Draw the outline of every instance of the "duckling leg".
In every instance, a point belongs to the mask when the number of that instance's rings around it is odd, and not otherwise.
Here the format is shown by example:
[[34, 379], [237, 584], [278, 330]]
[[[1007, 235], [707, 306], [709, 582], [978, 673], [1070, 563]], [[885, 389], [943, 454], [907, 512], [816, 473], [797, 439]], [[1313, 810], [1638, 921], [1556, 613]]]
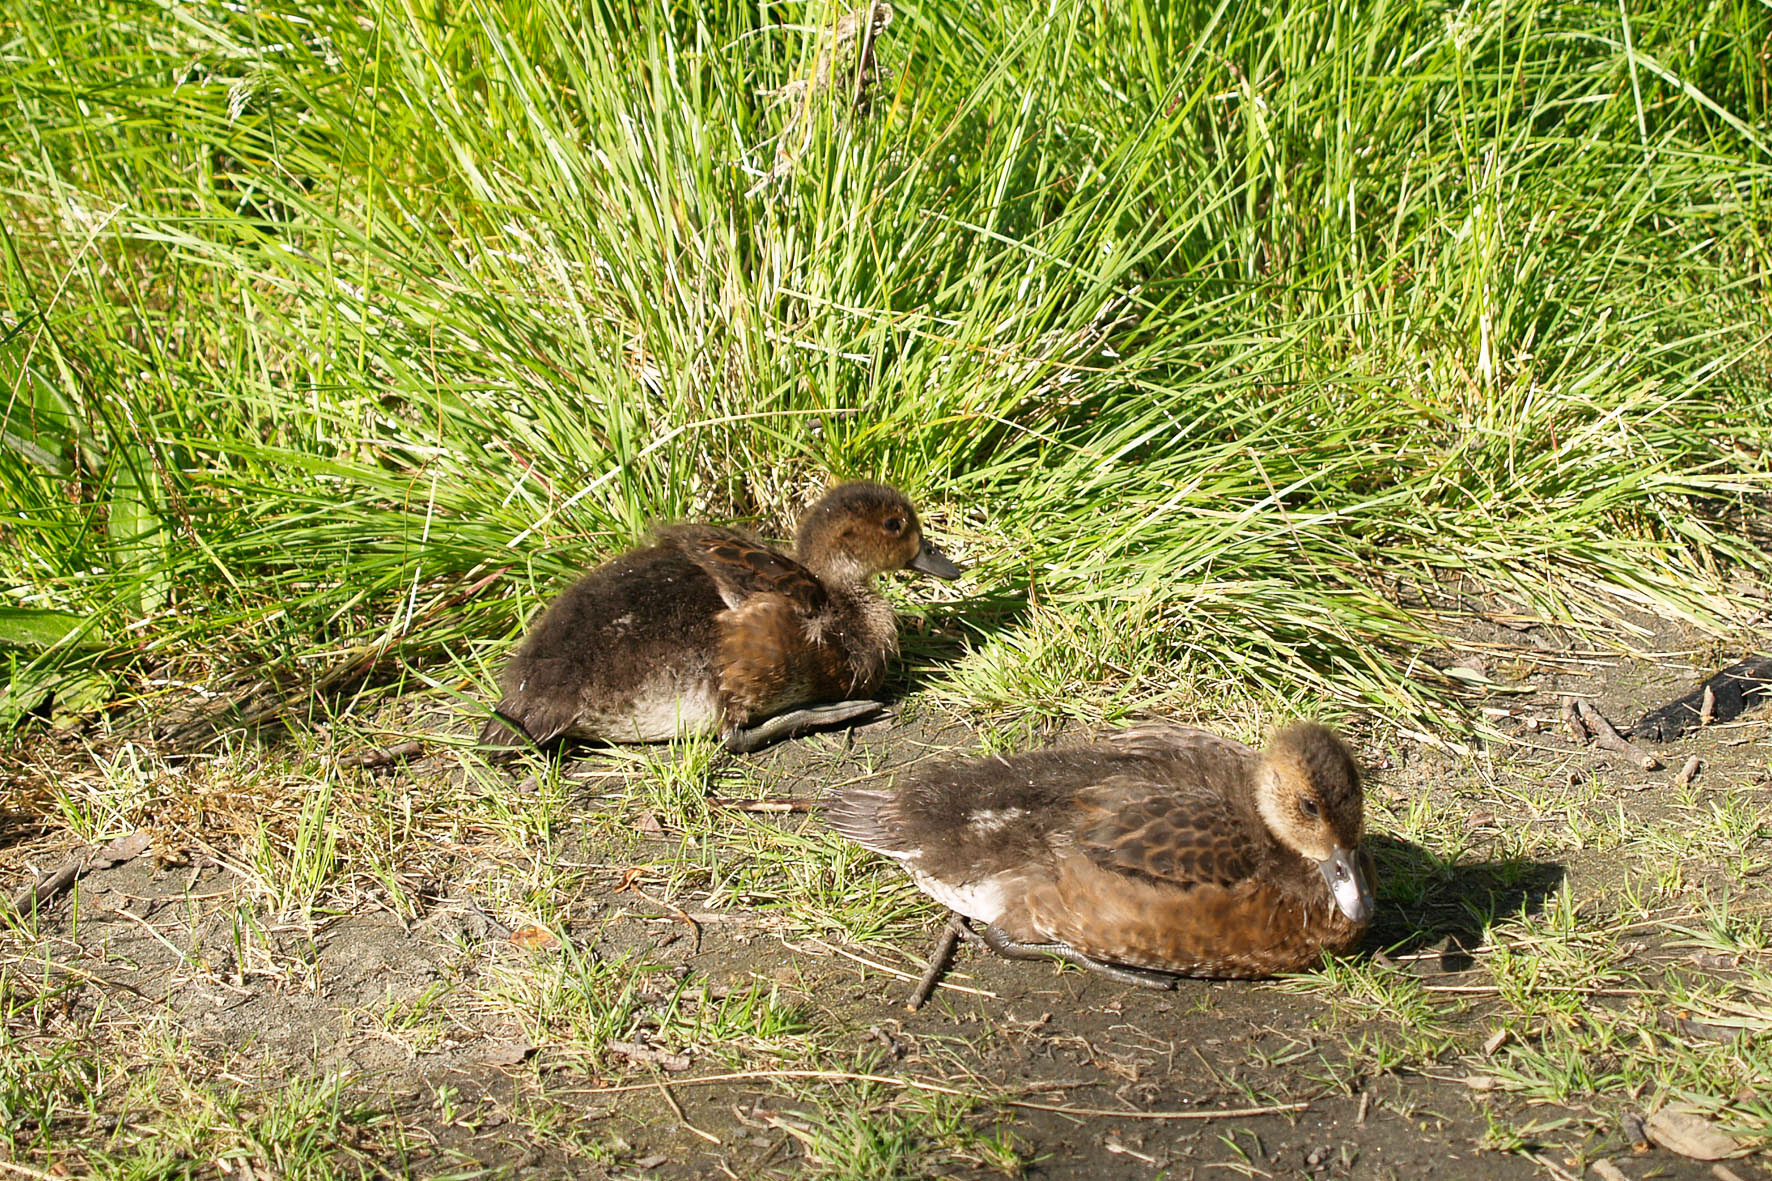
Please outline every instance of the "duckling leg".
[[992, 950], [1007, 958], [1020, 959], [1056, 958], [1101, 974], [1119, 983], [1155, 989], [1167, 990], [1175, 987], [1176, 977], [1170, 974], [1112, 964], [1095, 959], [1062, 942], [1035, 944], [1016, 941], [994, 925], [987, 925], [982, 933], [983, 942]]
[[868, 700], [851, 700], [828, 705], [795, 710], [773, 716], [754, 726], [747, 728], [732, 727], [723, 734], [723, 745], [731, 753], [751, 753], [777, 740], [796, 736], [818, 728], [846, 723], [885, 709], [884, 703]]

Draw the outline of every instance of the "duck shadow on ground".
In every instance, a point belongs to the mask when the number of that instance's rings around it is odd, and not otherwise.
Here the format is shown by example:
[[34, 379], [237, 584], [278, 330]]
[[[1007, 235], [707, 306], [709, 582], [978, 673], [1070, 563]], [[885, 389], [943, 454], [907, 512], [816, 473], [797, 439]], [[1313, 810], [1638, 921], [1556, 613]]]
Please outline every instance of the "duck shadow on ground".
[[1365, 946], [1395, 955], [1439, 951], [1439, 970], [1458, 973], [1474, 965], [1472, 950], [1481, 946], [1488, 925], [1506, 916], [1539, 913], [1566, 878], [1562, 865], [1527, 859], [1450, 863], [1411, 841], [1370, 833], [1363, 842], [1376, 862], [1379, 906]]

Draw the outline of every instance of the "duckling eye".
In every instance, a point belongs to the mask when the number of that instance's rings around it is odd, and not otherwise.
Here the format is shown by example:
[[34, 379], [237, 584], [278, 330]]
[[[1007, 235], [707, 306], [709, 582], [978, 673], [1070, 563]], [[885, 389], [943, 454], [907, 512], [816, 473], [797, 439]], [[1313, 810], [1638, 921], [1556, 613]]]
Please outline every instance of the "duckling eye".
[[1320, 810], [1316, 801], [1310, 798], [1306, 798], [1301, 801], [1300, 806], [1302, 812], [1309, 818], [1314, 820], [1320, 818]]
[[896, 535], [902, 532], [905, 523], [903, 519], [899, 517], [893, 517], [885, 520], [882, 524], [884, 531], [892, 535]]

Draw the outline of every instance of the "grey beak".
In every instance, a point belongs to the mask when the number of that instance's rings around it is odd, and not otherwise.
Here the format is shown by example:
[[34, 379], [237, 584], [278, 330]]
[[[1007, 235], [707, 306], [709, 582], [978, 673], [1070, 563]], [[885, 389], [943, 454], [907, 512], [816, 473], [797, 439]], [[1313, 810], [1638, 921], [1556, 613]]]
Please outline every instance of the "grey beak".
[[1342, 913], [1354, 924], [1364, 924], [1371, 919], [1374, 908], [1374, 896], [1357, 857], [1337, 844], [1330, 857], [1319, 862], [1320, 871]]
[[961, 577], [962, 569], [925, 538], [918, 552], [907, 564], [908, 568], [915, 570], [946, 580], [952, 580]]

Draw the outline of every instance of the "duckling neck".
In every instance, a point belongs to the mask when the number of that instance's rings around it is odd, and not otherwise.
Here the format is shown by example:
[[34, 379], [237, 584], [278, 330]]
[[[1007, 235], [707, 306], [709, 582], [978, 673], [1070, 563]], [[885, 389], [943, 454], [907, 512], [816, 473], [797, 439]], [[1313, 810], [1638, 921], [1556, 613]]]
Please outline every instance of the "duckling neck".
[[887, 661], [897, 652], [897, 628], [895, 615], [889, 602], [874, 588], [871, 578], [865, 577], [850, 582], [825, 582], [830, 595], [830, 614], [818, 637], [841, 648], [853, 671], [853, 693], [863, 694], [875, 692], [883, 680]]
[[872, 580], [870, 572], [851, 557], [840, 554], [822, 554], [802, 544], [796, 547], [796, 560], [810, 571], [831, 591], [855, 594], [872, 593]]
[[1236, 804], [1244, 813], [1252, 831], [1260, 834], [1260, 838], [1252, 843], [1252, 851], [1266, 864], [1272, 866], [1293, 866], [1302, 861], [1304, 856], [1283, 842], [1277, 830], [1282, 820], [1272, 793], [1272, 785], [1262, 780], [1269, 772], [1257, 762], [1251, 769], [1248, 789], [1234, 796]]

